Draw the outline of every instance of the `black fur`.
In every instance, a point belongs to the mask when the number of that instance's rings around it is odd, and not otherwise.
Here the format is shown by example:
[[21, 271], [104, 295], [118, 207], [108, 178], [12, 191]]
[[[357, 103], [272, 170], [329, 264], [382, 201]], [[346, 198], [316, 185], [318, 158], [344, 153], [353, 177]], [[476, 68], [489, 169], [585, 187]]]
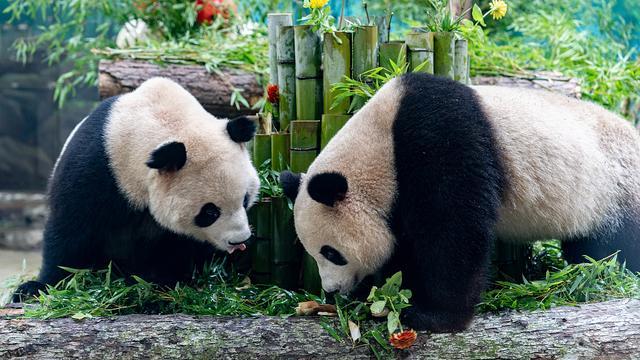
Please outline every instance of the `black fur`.
[[111, 171], [103, 140], [105, 123], [109, 116], [111, 107], [116, 98], [111, 98], [104, 101], [85, 121], [76, 132], [59, 161], [49, 185], [49, 199], [50, 213], [44, 232], [43, 263], [37, 282], [28, 282], [19, 287], [14, 298], [16, 302], [25, 297], [36, 295], [38, 290], [44, 290], [44, 284], [54, 284], [67, 275], [59, 266], [75, 268], [105, 268], [111, 260], [122, 275], [135, 274], [147, 280], [166, 285], [172, 285], [179, 281], [189, 280], [195, 268], [201, 268], [205, 262], [211, 259], [215, 250], [212, 245], [173, 233], [160, 226], [153, 218], [147, 209], [141, 211], [132, 209], [127, 200], [120, 192]]
[[239, 143], [246, 142], [250, 141], [254, 136], [256, 132], [257, 126], [255, 122], [244, 116], [241, 116], [230, 120], [227, 124], [227, 131], [232, 140]]
[[293, 202], [294, 202], [297, 197], [299, 190], [301, 179], [301, 175], [299, 174], [293, 173], [289, 171], [284, 171], [280, 173], [279, 181], [283, 188], [284, 193], [287, 198]]
[[312, 199], [325, 205], [331, 207], [333, 207], [337, 201], [344, 200], [348, 191], [348, 184], [347, 180], [343, 175], [336, 172], [327, 172], [313, 175], [307, 186], [307, 191]]
[[404, 91], [394, 125], [393, 132], [397, 178], [397, 196], [390, 225], [396, 237], [398, 245], [392, 260], [403, 273], [405, 285], [413, 291], [413, 306], [403, 311], [403, 321], [412, 328], [440, 332], [458, 331], [464, 329], [470, 321], [485, 285], [489, 256], [495, 236], [494, 232], [500, 200], [505, 184], [505, 176], [491, 126], [484, 114], [472, 89], [455, 81], [419, 73], [402, 76], [401, 81]]
[[149, 159], [145, 164], [150, 168], [165, 171], [178, 171], [185, 165], [187, 158], [187, 153], [185, 145], [180, 142], [169, 142], [160, 146], [152, 152]]

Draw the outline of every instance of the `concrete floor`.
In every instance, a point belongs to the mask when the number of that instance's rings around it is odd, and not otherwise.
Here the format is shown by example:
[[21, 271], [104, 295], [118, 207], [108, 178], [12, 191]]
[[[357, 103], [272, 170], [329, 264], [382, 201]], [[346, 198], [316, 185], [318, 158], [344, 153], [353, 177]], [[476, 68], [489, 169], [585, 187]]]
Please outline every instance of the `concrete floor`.
[[13, 276], [23, 274], [23, 259], [26, 265], [25, 270], [27, 275], [36, 275], [39, 269], [41, 262], [41, 251], [21, 251], [0, 249], [0, 284], [4, 282], [7, 279]]

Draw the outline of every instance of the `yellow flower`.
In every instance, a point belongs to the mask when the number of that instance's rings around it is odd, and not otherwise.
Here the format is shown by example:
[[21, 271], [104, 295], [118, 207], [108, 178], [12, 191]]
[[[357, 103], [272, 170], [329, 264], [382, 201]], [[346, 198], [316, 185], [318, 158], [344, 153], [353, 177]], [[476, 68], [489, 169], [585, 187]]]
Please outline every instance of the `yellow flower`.
[[327, 4], [329, 0], [310, 0], [310, 5], [309, 7], [313, 9], [319, 9], [323, 7]]
[[490, 10], [493, 19], [498, 20], [502, 18], [506, 15], [508, 7], [505, 1], [503, 0], [492, 0], [490, 4]]

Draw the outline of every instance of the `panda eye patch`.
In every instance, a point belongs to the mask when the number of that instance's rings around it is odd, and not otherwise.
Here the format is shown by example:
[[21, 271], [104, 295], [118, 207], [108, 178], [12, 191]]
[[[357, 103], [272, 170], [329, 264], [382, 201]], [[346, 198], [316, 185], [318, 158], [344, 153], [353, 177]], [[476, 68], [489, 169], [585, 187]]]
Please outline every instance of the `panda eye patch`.
[[220, 210], [215, 204], [211, 203], [206, 203], [201, 209], [199, 213], [195, 218], [195, 224], [199, 227], [207, 227], [211, 225], [219, 218], [220, 214]]
[[329, 261], [336, 265], [341, 266], [347, 265], [348, 261], [344, 258], [342, 254], [334, 248], [326, 245], [321, 247], [320, 254], [323, 256]]

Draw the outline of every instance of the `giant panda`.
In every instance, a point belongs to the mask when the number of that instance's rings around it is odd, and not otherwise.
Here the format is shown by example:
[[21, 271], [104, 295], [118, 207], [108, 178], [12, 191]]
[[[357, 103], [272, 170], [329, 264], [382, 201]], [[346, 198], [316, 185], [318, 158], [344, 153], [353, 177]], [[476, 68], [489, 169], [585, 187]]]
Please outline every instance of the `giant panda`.
[[14, 302], [36, 294], [48, 284], [55, 284], [68, 274], [59, 266], [75, 268], [104, 268], [111, 262], [121, 273], [138, 275], [147, 280], [166, 285], [189, 279], [194, 270], [211, 260], [215, 250], [227, 251], [244, 250], [251, 235], [246, 210], [255, 200], [259, 185], [257, 173], [251, 163], [245, 144], [255, 134], [255, 124], [245, 117], [228, 120], [217, 119], [206, 111], [193, 96], [175, 82], [165, 78], [154, 78], [146, 81], [133, 92], [105, 100], [87, 117], [78, 124], [67, 140], [55, 165], [49, 185], [48, 204], [51, 210], [44, 229], [42, 268], [37, 280], [24, 283], [15, 291]]
[[281, 180], [286, 195], [294, 201], [295, 228], [307, 252], [317, 261], [324, 291], [350, 293], [365, 277], [383, 269], [402, 270], [406, 286], [413, 291], [413, 306], [403, 312], [403, 321], [415, 329], [447, 332], [463, 330], [469, 323], [484, 286], [492, 244], [495, 239], [523, 242], [553, 238], [565, 240], [565, 256], [571, 261], [581, 261], [583, 253], [599, 258], [621, 249], [620, 257], [631, 270], [640, 270], [640, 139], [634, 128], [621, 118], [596, 105], [544, 91], [487, 86], [469, 87], [448, 79], [413, 73], [396, 78], [384, 85], [372, 99], [350, 119], [322, 151], [305, 174], [282, 173]]

